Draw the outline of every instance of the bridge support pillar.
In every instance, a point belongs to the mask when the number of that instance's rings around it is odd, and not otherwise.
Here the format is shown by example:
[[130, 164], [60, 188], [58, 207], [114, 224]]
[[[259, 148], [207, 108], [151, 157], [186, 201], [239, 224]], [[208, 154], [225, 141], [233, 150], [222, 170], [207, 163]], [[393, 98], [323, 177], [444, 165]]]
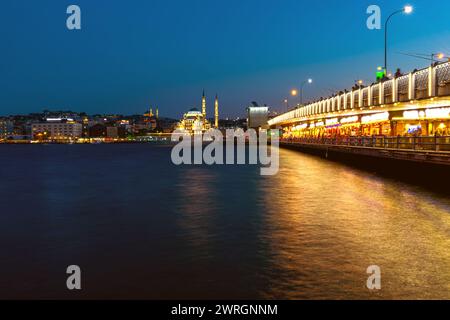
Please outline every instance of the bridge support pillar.
[[415, 98], [415, 74], [411, 73], [409, 73], [408, 78], [408, 94], [409, 100], [414, 100]]
[[380, 105], [383, 105], [384, 103], [384, 82], [380, 82], [379, 85], [379, 101]]
[[354, 92], [352, 89], [351, 93], [350, 98], [351, 96], [351, 101], [350, 106], [351, 104], [351, 109], [354, 109], [355, 105]]
[[358, 104], [361, 109], [363, 106], [363, 91], [360, 87], [358, 97], [358, 101], [359, 99]]
[[429, 79], [428, 84], [429, 86], [428, 91], [429, 97], [433, 97], [436, 96], [436, 68], [434, 68], [430, 66], [429, 69]]
[[392, 99], [393, 103], [399, 102], [398, 101], [398, 82], [397, 78], [394, 78], [392, 84]]

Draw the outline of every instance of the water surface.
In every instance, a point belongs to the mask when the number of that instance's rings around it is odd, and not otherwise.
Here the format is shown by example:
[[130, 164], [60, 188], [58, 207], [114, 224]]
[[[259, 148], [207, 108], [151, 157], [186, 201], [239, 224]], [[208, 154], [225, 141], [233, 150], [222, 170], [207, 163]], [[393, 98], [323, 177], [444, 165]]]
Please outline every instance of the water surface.
[[[279, 175], [262, 178], [258, 166], [173, 166], [170, 160], [170, 147], [147, 144], [126, 145], [24, 145], [0, 146], [0, 298], [117, 298], [164, 299], [168, 298], [291, 299], [380, 299], [450, 298], [450, 198], [421, 188], [341, 164], [293, 151], [281, 150]], [[65, 286], [67, 265], [78, 264], [82, 270], [82, 292], [69, 292]], [[373, 293], [365, 287], [368, 265], [379, 265], [382, 271], [382, 290]]]

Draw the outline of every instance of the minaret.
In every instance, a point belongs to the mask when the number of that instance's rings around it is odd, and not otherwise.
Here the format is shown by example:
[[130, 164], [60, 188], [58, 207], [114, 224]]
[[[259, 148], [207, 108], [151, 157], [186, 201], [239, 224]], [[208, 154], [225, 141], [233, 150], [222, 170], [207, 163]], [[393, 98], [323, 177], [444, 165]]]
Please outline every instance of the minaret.
[[206, 118], [206, 99], [204, 90], [203, 89], [202, 102], [202, 113], [205, 120]]
[[159, 116], [159, 110], [160, 109], [156, 108], [156, 117], [158, 120]]
[[218, 97], [216, 93], [215, 102], [215, 128], [218, 128], [219, 126], [219, 106]]

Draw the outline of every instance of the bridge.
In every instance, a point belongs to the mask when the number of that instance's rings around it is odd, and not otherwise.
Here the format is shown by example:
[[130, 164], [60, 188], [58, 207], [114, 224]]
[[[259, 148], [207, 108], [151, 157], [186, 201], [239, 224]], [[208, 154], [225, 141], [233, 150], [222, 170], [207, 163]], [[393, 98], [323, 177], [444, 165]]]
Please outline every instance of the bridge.
[[367, 86], [356, 86], [352, 89], [343, 91], [335, 95], [297, 108], [267, 121], [270, 127], [282, 130], [281, 145], [295, 145], [324, 150], [338, 150], [342, 152], [360, 153], [383, 156], [450, 164], [450, 62], [445, 62], [389, 79], [385, 79]]

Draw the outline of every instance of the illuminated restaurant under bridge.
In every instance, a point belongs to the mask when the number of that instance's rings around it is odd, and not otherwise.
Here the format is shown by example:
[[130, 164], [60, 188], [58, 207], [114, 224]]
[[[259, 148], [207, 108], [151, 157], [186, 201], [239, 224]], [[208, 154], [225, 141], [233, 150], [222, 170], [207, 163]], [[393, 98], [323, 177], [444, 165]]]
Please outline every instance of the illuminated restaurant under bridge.
[[279, 128], [283, 130], [283, 138], [287, 139], [304, 138], [326, 138], [348, 136], [450, 136], [450, 62], [446, 62], [391, 79], [387, 79], [366, 87], [361, 86], [349, 92], [345, 92], [298, 108], [272, 119], [268, 122], [271, 128]]

